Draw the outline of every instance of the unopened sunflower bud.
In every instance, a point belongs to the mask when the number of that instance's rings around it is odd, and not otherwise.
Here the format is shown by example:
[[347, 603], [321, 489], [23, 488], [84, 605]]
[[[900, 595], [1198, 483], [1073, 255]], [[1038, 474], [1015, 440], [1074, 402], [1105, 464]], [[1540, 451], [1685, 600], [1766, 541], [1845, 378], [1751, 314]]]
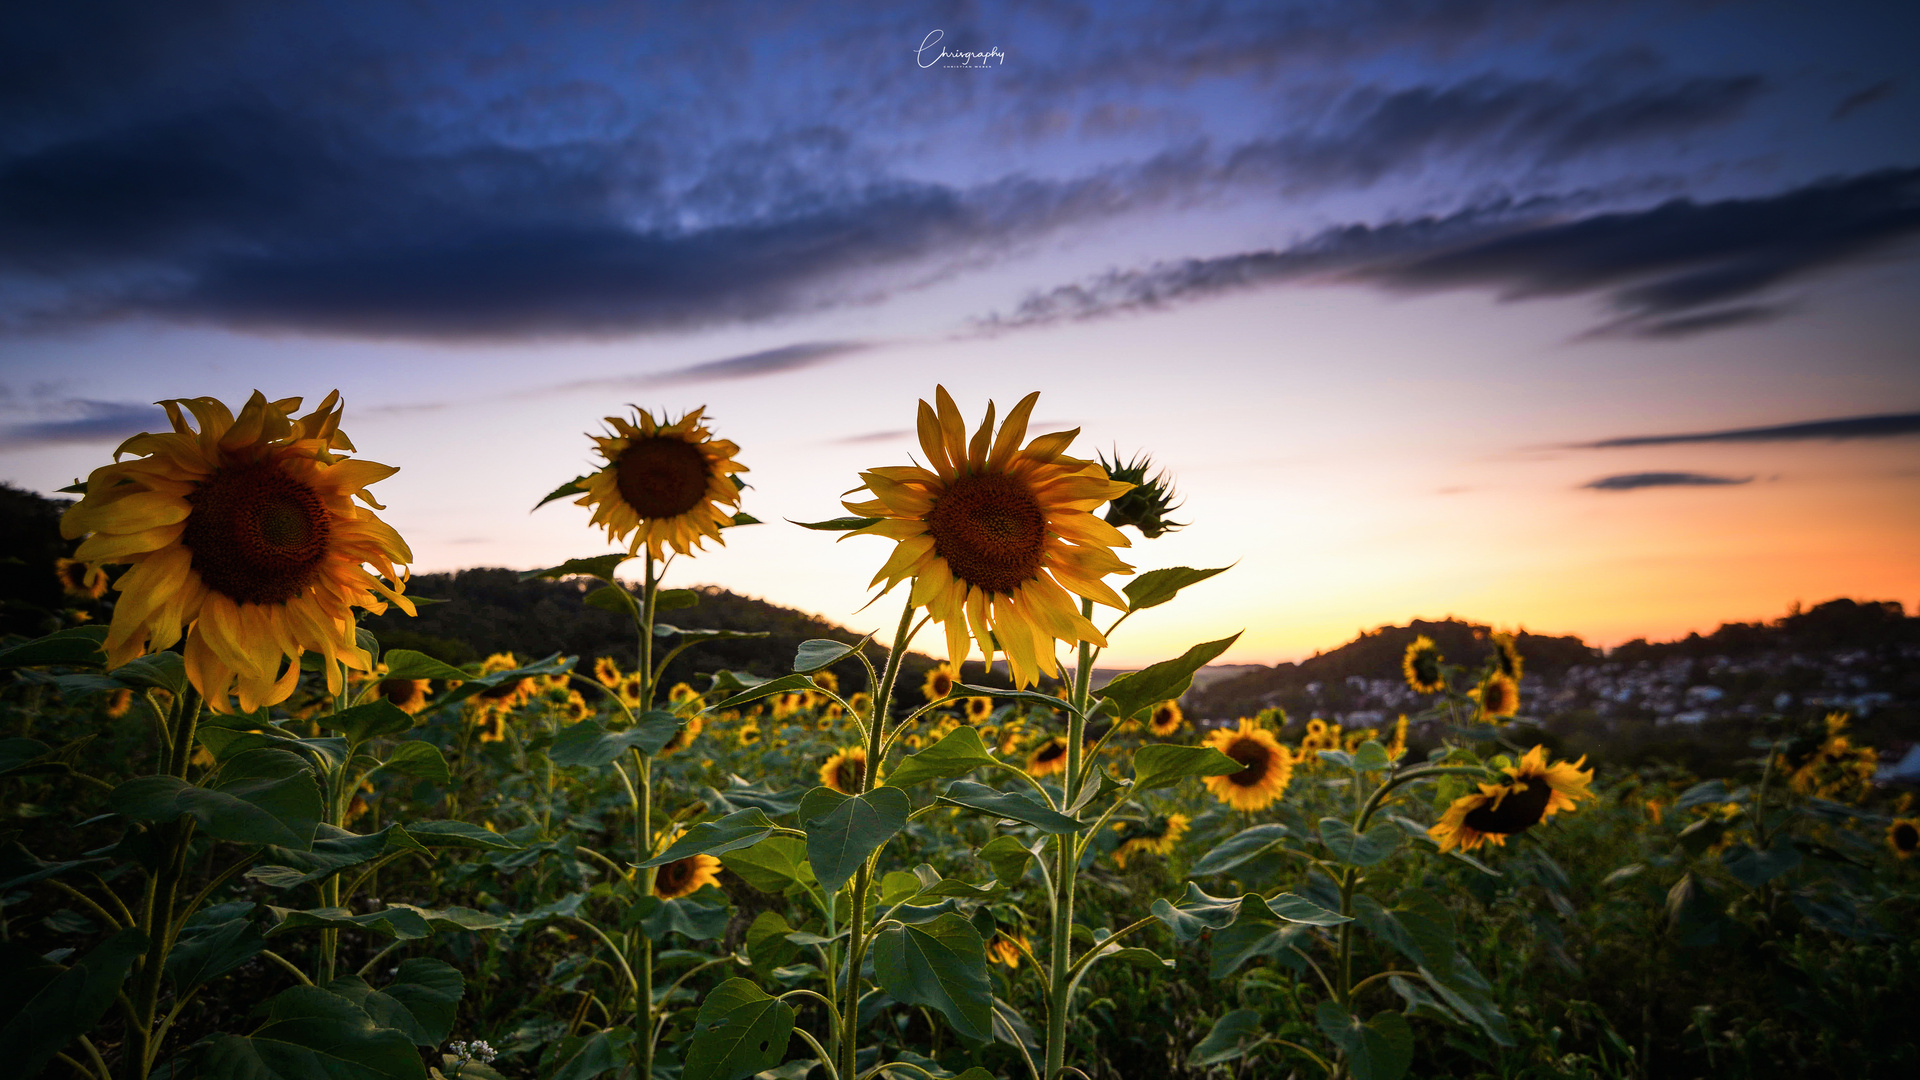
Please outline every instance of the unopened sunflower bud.
[[1104, 519], [1114, 527], [1133, 526], [1148, 540], [1185, 527], [1185, 523], [1174, 522], [1167, 516], [1179, 508], [1171, 480], [1163, 471], [1153, 472], [1153, 462], [1149, 455], [1142, 453], [1122, 465], [1117, 450], [1111, 462], [1103, 455], [1098, 455], [1111, 480], [1133, 484], [1133, 489], [1111, 501]]

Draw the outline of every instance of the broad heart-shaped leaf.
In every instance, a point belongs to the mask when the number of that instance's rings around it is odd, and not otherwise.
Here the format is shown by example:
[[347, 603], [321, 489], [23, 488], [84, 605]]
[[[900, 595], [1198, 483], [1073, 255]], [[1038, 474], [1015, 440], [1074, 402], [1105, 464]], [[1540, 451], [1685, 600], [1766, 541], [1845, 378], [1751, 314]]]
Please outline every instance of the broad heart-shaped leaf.
[[135, 820], [166, 821], [191, 813], [210, 836], [240, 843], [269, 844], [303, 850], [309, 847], [322, 812], [321, 796], [305, 761], [296, 754], [274, 748], [242, 752], [222, 766], [219, 785], [209, 790], [170, 776], [140, 777], [118, 786], [108, 798], [115, 811]]
[[706, 787], [703, 794], [711, 809], [727, 813], [751, 807], [757, 807], [774, 816], [782, 816], [795, 812], [807, 792], [803, 790], [775, 791], [768, 787], [765, 781], [753, 785], [737, 775], [730, 775], [728, 786], [725, 790]]
[[418, 1045], [436, 1047], [449, 1036], [464, 989], [463, 978], [457, 970], [441, 961], [414, 957], [397, 966], [393, 982], [377, 991], [360, 978], [350, 975], [335, 979], [322, 988], [354, 1003], [381, 1027], [398, 1030]]
[[0, 973], [11, 990], [45, 979], [41, 986], [0, 1028], [0, 1046], [5, 1048], [8, 1073], [26, 1078], [37, 1074], [68, 1043], [93, 1028], [106, 1012], [135, 960], [147, 950], [148, 938], [137, 930], [126, 929], [109, 936], [66, 971], [53, 974], [39, 958], [20, 950], [0, 956]]
[[1266, 918], [1265, 913], [1246, 909], [1233, 925], [1214, 932], [1211, 942], [1209, 978], [1216, 981], [1223, 980], [1249, 961], [1262, 957], [1274, 957], [1291, 967], [1301, 966], [1296, 956], [1292, 955], [1293, 948], [1302, 943], [1310, 931], [1306, 925], [1279, 922]]
[[800, 947], [786, 938], [794, 929], [779, 912], [762, 910], [745, 932], [742, 941], [754, 971], [764, 978], [774, 969], [789, 963], [800, 955]]
[[939, 797], [941, 801], [1040, 828], [1045, 832], [1056, 834], [1072, 833], [1087, 827], [1086, 823], [1052, 810], [1034, 796], [1023, 792], [1002, 792], [982, 784], [958, 779]]
[[405, 828], [414, 839], [428, 847], [461, 847], [508, 851], [521, 850], [522, 845], [481, 827], [466, 822], [451, 820], [429, 820], [406, 823]]
[[426, 1080], [427, 1072], [413, 1043], [404, 1032], [379, 1025], [354, 1001], [320, 987], [296, 986], [280, 992], [269, 1004], [269, 1022], [247, 1036], [217, 1035], [207, 1049], [205, 1073], [226, 1080], [303, 1080], [323, 1077], [327, 1080]]
[[696, 1017], [693, 1033], [687, 1052], [682, 1080], [742, 1080], [759, 1072], [777, 1067], [784, 1059], [794, 1024], [794, 1010], [743, 978], [731, 978], [709, 992]]
[[1193, 864], [1189, 872], [1191, 876], [1198, 877], [1228, 872], [1274, 848], [1290, 833], [1288, 827], [1277, 822], [1248, 827], [1218, 845]]
[[949, 733], [933, 745], [905, 758], [883, 779], [887, 785], [903, 788], [925, 780], [960, 776], [980, 768], [997, 766], [999, 762], [988, 751], [975, 727], [960, 727]]
[[416, 679], [465, 680], [473, 676], [469, 673], [418, 651], [395, 648], [384, 653], [384, 660], [388, 668], [386, 679]]
[[1186, 746], [1162, 743], [1148, 745], [1136, 750], [1133, 757], [1134, 793], [1174, 785], [1184, 778], [1228, 775], [1242, 771], [1246, 766], [1211, 746]]
[[1389, 856], [1399, 846], [1402, 836], [1401, 829], [1390, 822], [1377, 822], [1363, 834], [1356, 834], [1349, 823], [1341, 819], [1326, 817], [1319, 822], [1321, 840], [1337, 860], [1348, 865], [1361, 866], [1374, 865]]
[[141, 656], [109, 673], [113, 679], [132, 688], [159, 688], [168, 690], [176, 695], [183, 693], [187, 683], [182, 654], [166, 651]]
[[852, 531], [878, 523], [882, 519], [876, 518], [847, 516], [815, 522], [799, 522], [788, 519], [790, 523], [807, 529], [819, 531]]
[[1417, 888], [1402, 890], [1393, 909], [1386, 908], [1369, 895], [1355, 896], [1354, 909], [1357, 920], [1376, 937], [1391, 945], [1416, 964], [1444, 969], [1449, 967], [1455, 950], [1455, 934], [1451, 916], [1442, 902], [1430, 893]]
[[1721, 862], [1728, 873], [1749, 887], [1757, 889], [1770, 880], [1799, 866], [1802, 860], [1800, 852], [1789, 838], [1782, 836], [1776, 840], [1770, 849], [1763, 853], [1743, 843], [1734, 844], [1721, 855]]
[[622, 1025], [593, 1033], [585, 1038], [573, 1037], [561, 1040], [559, 1047], [563, 1065], [552, 1075], [552, 1080], [588, 1080], [618, 1068], [630, 1060], [630, 1047], [633, 1041], [633, 1033], [627, 1026]]
[[724, 935], [731, 913], [725, 894], [717, 886], [707, 885], [692, 895], [665, 900], [652, 896], [644, 896], [630, 906], [622, 919], [623, 929], [639, 925], [654, 941], [663, 941], [670, 932], [680, 933], [695, 941], [714, 940]]
[[1384, 770], [1391, 762], [1384, 746], [1375, 740], [1369, 738], [1355, 751], [1353, 766], [1357, 771], [1368, 772]]
[[693, 589], [669, 589], [656, 591], [654, 598], [655, 613], [659, 613], [690, 608], [698, 605], [702, 597], [701, 593]]
[[364, 863], [392, 852], [425, 850], [425, 846], [397, 823], [372, 834], [359, 835], [322, 822], [309, 850], [296, 850], [272, 845], [263, 853], [265, 862], [247, 871], [246, 877], [273, 888], [283, 889], [321, 880], [346, 868]]
[[1261, 1015], [1257, 1009], [1236, 1009], [1227, 1013], [1217, 1020], [1205, 1038], [1190, 1053], [1186, 1063], [1190, 1069], [1201, 1069], [1239, 1059], [1259, 1040], [1261, 1033]]
[[823, 786], [809, 791], [798, 812], [807, 836], [808, 861], [828, 895], [837, 892], [853, 875], [866, 858], [904, 828], [911, 808], [909, 797], [897, 788], [881, 787], [851, 798]]
[[625, 616], [636, 616], [639, 611], [638, 603], [630, 592], [623, 586], [616, 584], [602, 586], [590, 592], [583, 598], [583, 602], [591, 607]]
[[768, 893], [780, 893], [793, 886], [813, 884], [816, 879], [807, 859], [805, 841], [797, 836], [770, 836], [756, 844], [739, 850], [731, 850], [720, 856], [722, 866], [755, 888]]
[[874, 970], [877, 983], [899, 1001], [936, 1008], [963, 1037], [973, 1040], [987, 1040], [992, 1032], [990, 984], [987, 977], [985, 945], [978, 930], [966, 918], [950, 912], [925, 923], [884, 930], [874, 939]]
[[797, 674], [812, 674], [853, 655], [866, 644], [867, 638], [854, 643], [846, 643], [825, 639], [813, 639], [802, 642], [798, 648], [792, 666], [792, 671]]
[[25, 771], [28, 767], [36, 765], [52, 751], [47, 744], [28, 738], [0, 738], [0, 775], [5, 775], [18, 771]]
[[1381, 1012], [1364, 1024], [1336, 1002], [1323, 999], [1316, 1008], [1316, 1022], [1324, 1034], [1344, 1051], [1347, 1066], [1354, 1080], [1398, 1080], [1406, 1071], [1412, 1060], [1413, 1038], [1410, 1026], [1402, 1015], [1396, 1012]]
[[75, 666], [103, 666], [106, 659], [102, 647], [107, 631], [106, 626], [84, 626], [66, 629], [0, 649], [0, 669], [46, 665]]
[[305, 929], [364, 929], [402, 940], [422, 939], [441, 931], [475, 931], [497, 929], [508, 925], [509, 919], [463, 907], [429, 909], [406, 904], [390, 904], [384, 909], [362, 915], [354, 915], [344, 908], [332, 907], [307, 910], [292, 910], [270, 906], [266, 909], [280, 920], [277, 924], [265, 935], [270, 938]]
[[1177, 907], [1162, 899], [1156, 899], [1150, 909], [1152, 914], [1166, 923], [1179, 941], [1193, 941], [1204, 931], [1221, 929], [1233, 924], [1245, 910], [1258, 920], [1275, 920], [1331, 927], [1352, 920], [1295, 894], [1283, 893], [1270, 899], [1252, 893], [1236, 898], [1214, 897], [1189, 882], [1186, 896]]
[[267, 947], [253, 917], [255, 905], [252, 901], [234, 901], [205, 908], [195, 914], [183, 927], [165, 962], [165, 973], [181, 994], [239, 966]]
[[810, 676], [801, 674], [791, 674], [754, 684], [739, 692], [707, 707], [707, 712], [737, 707], [757, 700], [783, 693], [816, 689], [815, 685]]
[[684, 727], [685, 719], [664, 711], [653, 710], [640, 714], [632, 727], [621, 731], [610, 731], [599, 719], [589, 718], [559, 731], [547, 749], [548, 756], [554, 763], [567, 766], [599, 767], [609, 764], [635, 748], [649, 757], [657, 753]]
[[696, 824], [660, 854], [638, 865], [642, 868], [655, 867], [699, 854], [715, 855], [756, 844], [770, 836], [775, 826], [762, 810], [750, 808], [727, 815], [720, 819]]
[[979, 849], [976, 856], [988, 865], [997, 879], [1010, 885], [1019, 881], [1025, 874], [1028, 863], [1038, 856], [1018, 837], [1000, 834]]
[[1128, 719], [1162, 701], [1177, 699], [1191, 686], [1194, 673], [1232, 646], [1241, 634], [1237, 633], [1231, 637], [1194, 646], [1178, 658], [1158, 663], [1139, 671], [1120, 676], [1096, 692], [1097, 696], [1111, 702], [1114, 715], [1122, 720]]
[[370, 739], [407, 731], [413, 727], [413, 718], [386, 699], [381, 698], [347, 709], [335, 714], [316, 716], [315, 721], [322, 727], [344, 733], [350, 746], [356, 747]]
[[1137, 611], [1163, 604], [1171, 600], [1185, 587], [1205, 580], [1228, 570], [1230, 566], [1210, 569], [1197, 569], [1186, 567], [1175, 567], [1149, 571], [1132, 579], [1122, 590], [1128, 601], [1130, 611]]
[[523, 581], [537, 579], [557, 579], [570, 576], [590, 576], [611, 582], [616, 568], [636, 556], [623, 552], [616, 552], [592, 557], [570, 559], [556, 566], [522, 573], [519, 579]]

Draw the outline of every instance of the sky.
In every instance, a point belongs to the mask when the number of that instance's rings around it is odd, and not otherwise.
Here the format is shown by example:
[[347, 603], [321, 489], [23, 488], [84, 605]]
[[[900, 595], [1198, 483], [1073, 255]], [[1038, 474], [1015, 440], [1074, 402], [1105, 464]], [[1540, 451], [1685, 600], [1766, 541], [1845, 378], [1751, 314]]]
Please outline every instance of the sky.
[[861, 469], [914, 461], [914, 404], [944, 384], [971, 419], [1040, 390], [1034, 431], [1079, 427], [1078, 454], [1148, 452], [1177, 484], [1185, 528], [1121, 553], [1136, 568], [1234, 566], [1124, 627], [1103, 662], [1138, 665], [1243, 630], [1224, 662], [1277, 663], [1336, 646], [1364, 628], [1449, 615], [1608, 645], [1769, 617], [1838, 596], [1920, 603], [1920, 91], [1910, 58], [1920, 16], [1913, 4], [1433, 0], [1197, 4], [123, 3], [28, 5], [0, 38], [0, 480], [49, 494], [107, 461], [121, 438], [162, 426], [161, 398], [342, 395], [359, 453], [402, 470], [375, 489], [422, 571], [548, 565], [610, 549], [580, 508], [538, 499], [596, 464], [587, 434], [632, 405], [672, 416], [701, 405], [750, 470], [742, 509], [764, 521], [670, 567], [670, 584], [712, 583], [866, 629], [892, 623], [892, 598], [862, 611], [889, 542], [806, 531], [787, 523], [833, 517]]

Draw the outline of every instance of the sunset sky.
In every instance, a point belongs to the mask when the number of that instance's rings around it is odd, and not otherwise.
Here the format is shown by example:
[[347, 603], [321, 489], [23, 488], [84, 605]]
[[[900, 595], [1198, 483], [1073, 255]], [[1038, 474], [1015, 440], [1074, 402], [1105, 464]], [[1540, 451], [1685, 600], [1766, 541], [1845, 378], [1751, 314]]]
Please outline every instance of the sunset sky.
[[359, 452], [403, 470], [376, 488], [423, 571], [546, 564], [608, 550], [579, 507], [533, 503], [594, 463], [585, 433], [629, 403], [673, 414], [703, 404], [750, 469], [744, 510], [767, 521], [672, 569], [675, 584], [713, 583], [865, 629], [894, 620], [893, 599], [858, 614], [887, 542], [803, 531], [781, 520], [831, 518], [862, 467], [909, 462], [915, 402], [944, 383], [970, 418], [1041, 390], [1035, 431], [1081, 427], [1078, 452], [1149, 450], [1177, 481], [1188, 528], [1125, 553], [1137, 567], [1238, 565], [1126, 628], [1108, 660], [1136, 664], [1245, 628], [1227, 662], [1294, 660], [1380, 624], [1450, 615], [1607, 643], [1678, 635], [1841, 596], [1920, 602], [1920, 86], [1912, 74], [1920, 11], [1914, 4], [1403, 0], [1262, 4], [938, 4], [334, 3], [34, 4], [0, 34], [0, 480], [48, 493], [101, 464], [125, 435], [164, 424], [156, 399], [343, 394]]

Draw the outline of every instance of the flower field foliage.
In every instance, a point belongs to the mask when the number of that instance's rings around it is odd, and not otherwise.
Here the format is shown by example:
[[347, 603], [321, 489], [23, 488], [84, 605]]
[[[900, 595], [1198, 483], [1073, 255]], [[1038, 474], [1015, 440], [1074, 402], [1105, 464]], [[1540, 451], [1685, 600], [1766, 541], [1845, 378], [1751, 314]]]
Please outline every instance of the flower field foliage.
[[[1568, 761], [1527, 713], [1528, 639], [1494, 633], [1472, 658], [1417, 634], [1395, 658], [1417, 706], [1373, 727], [1263, 709], [1205, 723], [1187, 695], [1197, 672], [1234, 644], [1230, 631], [1136, 672], [1094, 678], [1110, 640], [1227, 568], [1153, 567], [1146, 542], [1182, 527], [1172, 484], [1144, 454], [1107, 463], [1068, 456], [1077, 432], [1027, 433], [1036, 394], [973, 425], [943, 388], [917, 408], [920, 461], [865, 470], [839, 517], [805, 524], [801, 542], [872, 544], [880, 624], [864, 636], [701, 625], [731, 594], [668, 586], [669, 571], [748, 524], [750, 445], [717, 438], [705, 412], [608, 417], [597, 471], [559, 486], [614, 548], [523, 575], [547, 607], [527, 634], [623, 634], [618, 649], [536, 654], [506, 641], [467, 657], [441, 627], [371, 489], [394, 469], [355, 457], [335, 396], [302, 415], [299, 399], [168, 402], [172, 431], [138, 437], [73, 491], [56, 578], [68, 615], [0, 643], [6, 727], [0, 741], [0, 1037], [9, 1075], [113, 1078], [852, 1080], [882, 1078], [1911, 1076], [1920, 1066], [1907, 1019], [1920, 984], [1920, 811], [1873, 783], [1877, 756], [1845, 714], [1764, 717], [1724, 776], [1701, 780], [1672, 765], [1614, 766], [1599, 747]], [[782, 672], [719, 661], [778, 640]], [[937, 666], [910, 651], [924, 631], [952, 657]], [[504, 582], [437, 578], [479, 594]]]

